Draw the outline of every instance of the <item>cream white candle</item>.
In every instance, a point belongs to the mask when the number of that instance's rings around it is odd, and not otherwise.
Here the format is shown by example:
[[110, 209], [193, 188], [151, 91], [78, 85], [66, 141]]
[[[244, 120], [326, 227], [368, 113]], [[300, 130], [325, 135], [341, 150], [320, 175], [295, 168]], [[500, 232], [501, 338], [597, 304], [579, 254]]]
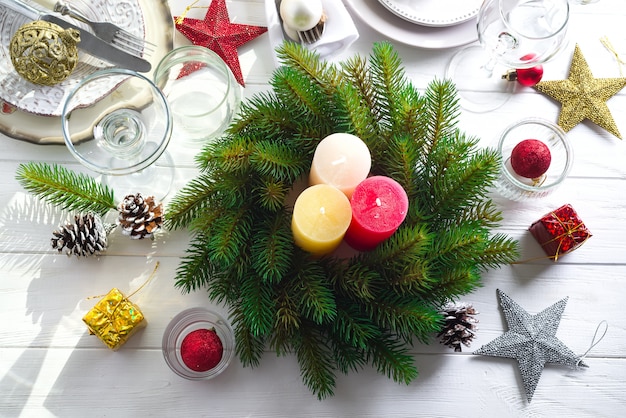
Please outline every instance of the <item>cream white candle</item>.
[[356, 186], [368, 176], [371, 166], [371, 157], [369, 149], [361, 139], [354, 135], [343, 133], [334, 133], [321, 140], [315, 151], [309, 176], [309, 185], [327, 184], [335, 187], [343, 192], [350, 199]]

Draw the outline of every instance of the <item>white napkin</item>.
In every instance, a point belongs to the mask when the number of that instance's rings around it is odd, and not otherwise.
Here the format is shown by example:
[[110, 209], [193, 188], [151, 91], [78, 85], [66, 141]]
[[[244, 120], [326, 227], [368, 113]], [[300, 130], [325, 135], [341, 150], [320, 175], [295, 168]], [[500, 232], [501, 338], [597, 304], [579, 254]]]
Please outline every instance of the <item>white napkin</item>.
[[[321, 58], [326, 59], [343, 51], [359, 38], [359, 34], [350, 15], [341, 0], [322, 0], [323, 9], [326, 15], [326, 19], [324, 31], [321, 38], [316, 42], [312, 44], [304, 44], [308, 49], [317, 51]], [[265, 8], [268, 27], [268, 34], [271, 44], [274, 49], [286, 39], [291, 40], [284, 32], [278, 10], [280, 0], [265, 0]], [[279, 65], [278, 57], [274, 53], [274, 59], [277, 66]]]

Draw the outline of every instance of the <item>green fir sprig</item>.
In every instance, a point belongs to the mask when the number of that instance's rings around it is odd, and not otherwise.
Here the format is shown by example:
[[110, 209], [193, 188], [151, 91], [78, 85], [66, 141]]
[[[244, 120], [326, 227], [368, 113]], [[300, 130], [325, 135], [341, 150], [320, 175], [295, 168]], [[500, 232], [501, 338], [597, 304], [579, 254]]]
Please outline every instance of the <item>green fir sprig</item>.
[[[245, 101], [238, 116], [223, 137], [205, 146], [196, 159], [200, 174], [177, 193], [167, 210], [170, 228], [188, 228], [192, 234], [191, 244], [176, 273], [176, 286], [184, 292], [206, 289], [211, 300], [228, 305], [235, 332], [237, 353], [244, 365], [257, 367], [267, 346], [281, 355], [292, 352], [296, 356], [304, 384], [321, 399], [333, 395], [337, 373], [350, 373], [369, 365], [395, 381], [408, 384], [419, 375], [410, 350], [416, 342], [428, 343], [442, 327], [441, 306], [480, 287], [482, 271], [515, 261], [518, 243], [507, 236], [490, 232], [502, 218], [487, 192], [498, 172], [499, 156], [494, 149], [478, 149], [478, 139], [461, 132], [456, 126], [460, 111], [455, 87], [449, 80], [433, 80], [421, 94], [406, 77], [400, 58], [389, 43], [376, 43], [369, 57], [356, 56], [338, 64], [327, 63], [299, 44], [286, 42], [276, 51], [284, 64], [273, 73], [270, 90]], [[406, 189], [410, 202], [409, 215], [396, 233], [374, 250], [342, 258], [331, 256], [316, 258], [294, 245], [290, 227], [294, 187], [306, 178], [316, 146], [325, 136], [337, 132], [355, 133], [367, 144], [372, 156], [372, 174], [391, 176]]]
[[25, 190], [47, 202], [68, 211], [87, 212], [94, 212], [102, 217], [112, 209], [116, 209], [113, 190], [98, 182], [93, 177], [83, 174], [74, 172], [57, 164], [50, 164], [43, 162], [20, 163], [16, 172], [16, 179]]

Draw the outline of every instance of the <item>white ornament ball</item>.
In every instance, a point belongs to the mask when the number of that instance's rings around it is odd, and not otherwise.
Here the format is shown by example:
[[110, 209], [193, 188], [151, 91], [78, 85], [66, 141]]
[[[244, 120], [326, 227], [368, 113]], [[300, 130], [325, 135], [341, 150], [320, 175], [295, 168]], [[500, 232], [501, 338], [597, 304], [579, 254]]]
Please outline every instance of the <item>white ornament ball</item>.
[[280, 15], [285, 25], [297, 31], [306, 31], [311, 29], [316, 26], [322, 17], [323, 13], [323, 8], [321, 0], [282, 0], [280, 6]]

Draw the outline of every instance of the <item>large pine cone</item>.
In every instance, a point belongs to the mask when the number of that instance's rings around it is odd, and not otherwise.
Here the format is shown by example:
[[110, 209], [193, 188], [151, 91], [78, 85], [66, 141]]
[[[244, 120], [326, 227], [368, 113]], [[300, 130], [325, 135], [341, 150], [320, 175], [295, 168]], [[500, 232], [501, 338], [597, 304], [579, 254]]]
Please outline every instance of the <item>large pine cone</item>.
[[53, 232], [53, 238], [51, 238], [51, 243], [52, 247], [60, 252], [65, 249], [68, 256], [72, 255], [81, 256], [98, 255], [107, 248], [107, 231], [104, 226], [100, 217], [91, 213], [86, 214], [75, 215], [74, 222], [59, 227], [59, 229]]
[[135, 195], [127, 195], [119, 205], [118, 208], [119, 214], [118, 219], [118, 223], [122, 228], [123, 235], [129, 235], [132, 239], [152, 238], [154, 232], [161, 228], [163, 221], [163, 207], [162, 203], [156, 204], [153, 195], [144, 199], [139, 192]]

